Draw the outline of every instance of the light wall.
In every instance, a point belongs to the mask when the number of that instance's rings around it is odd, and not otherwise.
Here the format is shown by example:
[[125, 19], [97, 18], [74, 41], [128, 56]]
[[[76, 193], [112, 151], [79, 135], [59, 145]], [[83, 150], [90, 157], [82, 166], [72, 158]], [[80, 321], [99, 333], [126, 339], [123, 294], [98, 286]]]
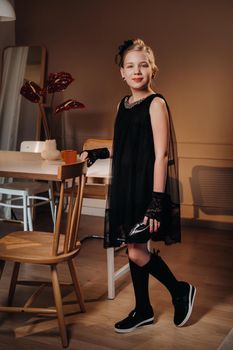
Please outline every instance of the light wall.
[[[69, 71], [76, 80], [64, 93], [57, 97], [57, 102], [69, 98], [76, 98], [86, 105], [86, 110], [72, 111], [65, 116], [66, 136], [65, 147], [81, 149], [84, 139], [91, 137], [104, 138], [112, 138], [116, 106], [123, 95], [127, 94], [127, 90], [119, 75], [118, 69], [114, 63], [114, 58], [118, 45], [127, 38], [141, 37], [155, 49], [157, 62], [160, 71], [153, 88], [165, 95], [171, 108], [176, 129], [180, 162], [180, 175], [182, 198], [182, 214], [183, 218], [204, 222], [221, 223], [221, 228], [233, 223], [231, 212], [226, 211], [224, 204], [219, 204], [218, 195], [222, 180], [220, 176], [224, 167], [233, 168], [233, 139], [232, 116], [233, 110], [232, 85], [233, 67], [232, 63], [233, 47], [233, 28], [232, 24], [233, 2], [226, 0], [219, 1], [215, 0], [163, 0], [127, 1], [91, 0], [87, 1], [71, 0], [62, 1], [56, 0], [21, 0], [16, 2], [16, 44], [21, 45], [44, 45], [48, 52], [48, 72]], [[201, 165], [207, 166], [207, 177], [213, 178], [212, 167], [216, 168], [216, 178], [211, 186], [216, 193], [216, 200], [212, 199], [213, 210], [205, 210], [209, 203], [205, 204], [205, 194], [196, 197], [194, 193], [200, 193], [200, 185], [196, 170]], [[53, 117], [53, 133], [61, 145], [60, 117]], [[226, 180], [227, 188], [232, 184]], [[231, 201], [226, 206], [232, 206], [233, 212], [233, 205]]]

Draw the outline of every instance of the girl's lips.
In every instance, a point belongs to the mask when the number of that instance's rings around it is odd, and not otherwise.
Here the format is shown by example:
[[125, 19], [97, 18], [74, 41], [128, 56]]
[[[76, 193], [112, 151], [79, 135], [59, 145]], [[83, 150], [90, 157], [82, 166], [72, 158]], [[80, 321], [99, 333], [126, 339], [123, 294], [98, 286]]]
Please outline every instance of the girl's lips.
[[136, 82], [140, 82], [144, 79], [142, 78], [133, 78], [132, 80]]

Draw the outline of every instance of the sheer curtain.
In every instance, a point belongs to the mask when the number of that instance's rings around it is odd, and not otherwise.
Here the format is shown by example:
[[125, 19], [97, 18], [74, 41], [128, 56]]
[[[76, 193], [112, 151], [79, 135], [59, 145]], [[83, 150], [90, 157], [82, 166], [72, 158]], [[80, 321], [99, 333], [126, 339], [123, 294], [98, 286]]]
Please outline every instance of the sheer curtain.
[[[29, 47], [12, 47], [7, 49], [4, 51], [3, 64], [3, 70], [0, 94], [0, 150], [16, 150], [20, 112], [21, 101], [20, 88], [23, 85]], [[4, 218], [10, 218], [10, 208], [6, 208], [4, 211]], [[4, 183], [4, 178], [0, 178], [0, 184]], [[8, 178], [9, 182], [13, 180]]]
[[3, 71], [1, 88], [0, 93], [0, 150], [15, 150], [17, 143], [18, 129], [20, 113], [21, 97], [20, 93], [20, 89], [23, 84], [27, 60], [28, 54], [28, 47], [17, 47], [6, 49], [4, 53], [3, 64]]

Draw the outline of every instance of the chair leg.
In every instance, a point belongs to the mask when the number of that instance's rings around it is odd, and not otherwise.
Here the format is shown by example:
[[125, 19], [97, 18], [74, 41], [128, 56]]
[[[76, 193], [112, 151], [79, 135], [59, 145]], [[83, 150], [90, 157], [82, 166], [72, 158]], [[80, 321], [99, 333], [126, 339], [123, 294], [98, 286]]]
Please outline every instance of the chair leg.
[[86, 310], [83, 297], [79, 283], [75, 267], [74, 262], [73, 260], [69, 260], [68, 263], [69, 268], [71, 276], [73, 283], [74, 289], [82, 312], [86, 312]]
[[53, 187], [51, 186], [53, 186], [52, 182], [49, 182], [49, 188], [48, 192], [49, 196], [50, 204], [51, 213], [54, 226], [55, 226], [55, 220], [56, 222], [55, 213], [54, 198], [53, 191]]
[[4, 260], [0, 260], [0, 280], [4, 269], [5, 263], [5, 261]]
[[63, 348], [68, 346], [68, 341], [66, 328], [64, 315], [62, 303], [61, 292], [59, 283], [58, 279], [57, 270], [56, 266], [52, 265], [51, 268], [51, 272], [52, 282], [54, 297], [57, 313], [58, 321]]
[[108, 299], [114, 299], [115, 297], [115, 275], [114, 256], [114, 248], [110, 247], [111, 248], [107, 248], [107, 267], [108, 285]]
[[28, 225], [27, 219], [28, 215], [27, 214], [27, 202], [26, 195], [23, 195], [22, 199], [23, 201], [23, 217], [24, 227], [24, 231], [27, 231], [27, 226], [28, 228], [27, 223]]
[[27, 216], [29, 231], [33, 231], [32, 215], [32, 211], [30, 210], [32, 210], [30, 204], [30, 199], [28, 195], [27, 198]]
[[8, 300], [7, 305], [10, 306], [12, 305], [13, 300], [15, 292], [17, 280], [19, 272], [20, 267], [20, 263], [16, 262], [15, 261], [14, 265], [11, 279], [9, 291], [8, 296]]

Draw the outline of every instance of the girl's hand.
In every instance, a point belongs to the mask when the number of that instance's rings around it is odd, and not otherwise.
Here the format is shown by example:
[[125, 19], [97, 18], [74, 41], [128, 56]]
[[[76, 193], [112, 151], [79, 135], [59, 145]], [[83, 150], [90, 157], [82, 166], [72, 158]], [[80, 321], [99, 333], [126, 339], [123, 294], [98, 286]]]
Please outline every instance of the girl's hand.
[[110, 157], [110, 153], [108, 149], [109, 148], [103, 147], [105, 148], [100, 148], [88, 150], [83, 150], [80, 154], [80, 158], [82, 161], [87, 159], [87, 166], [89, 167], [93, 164], [94, 164], [96, 160], [101, 159], [105, 159]]
[[88, 152], [84, 151], [79, 155], [79, 159], [82, 161], [85, 161], [88, 157]]
[[166, 206], [167, 197], [166, 193], [162, 192], [155, 192], [155, 190], [152, 194], [152, 198], [146, 211], [144, 218], [144, 224], [147, 225], [149, 224], [149, 231], [150, 233], [155, 232], [159, 229], [161, 220], [162, 220], [164, 210]]
[[155, 219], [151, 219], [146, 216], [145, 215], [143, 222], [146, 225], [148, 225], [148, 221], [149, 223], [149, 232], [151, 233], [155, 232], [159, 229], [160, 225], [160, 222]]

